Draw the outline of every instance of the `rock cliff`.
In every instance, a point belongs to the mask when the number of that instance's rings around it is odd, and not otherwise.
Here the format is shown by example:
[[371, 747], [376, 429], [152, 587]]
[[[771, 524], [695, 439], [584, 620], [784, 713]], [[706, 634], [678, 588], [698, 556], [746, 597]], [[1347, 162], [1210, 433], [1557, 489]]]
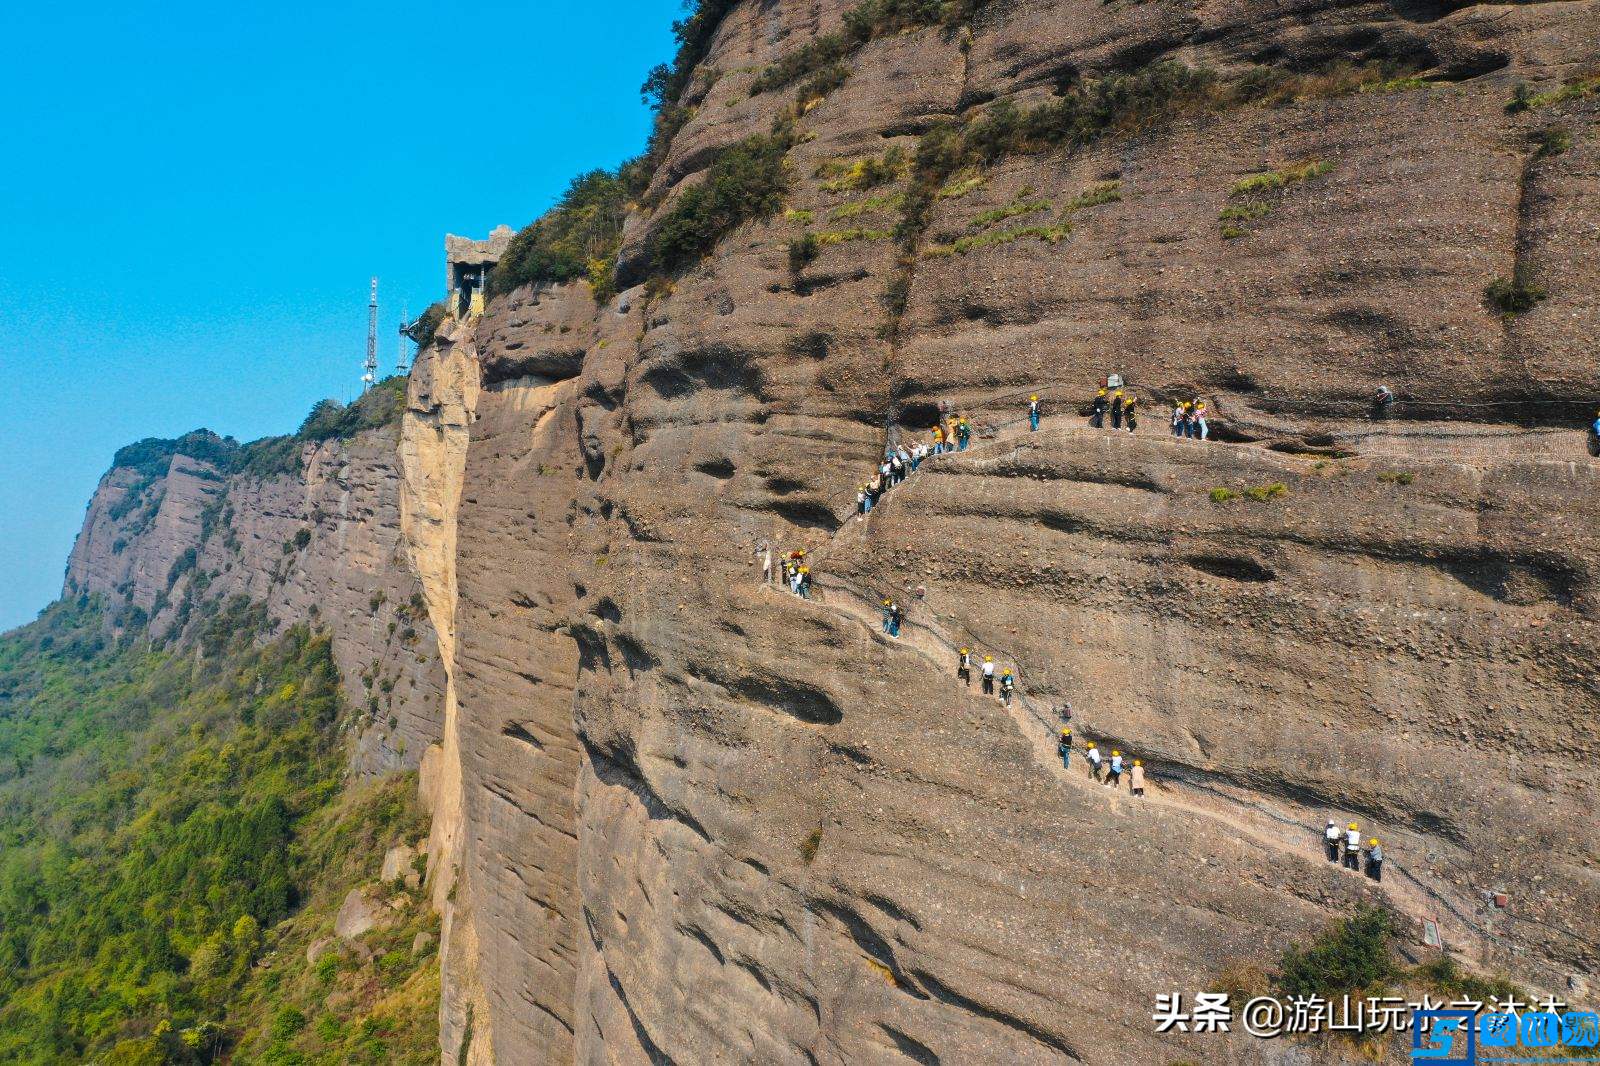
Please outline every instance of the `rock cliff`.
[[[1596, 917], [1596, 478], [1578, 427], [1598, 395], [1594, 98], [1569, 86], [1600, 59], [1595, 4], [970, 4], [970, 20], [880, 35], [850, 49], [845, 74], [816, 96], [750, 88], [764, 70], [842, 25], [844, 3], [732, 3], [682, 101], [686, 117], [627, 227], [616, 298], [597, 308], [584, 284], [515, 291], [429, 357], [476, 366], [483, 385], [467, 418], [456, 538], [452, 724], [445, 734], [449, 870], [444, 1059], [471, 1062], [1259, 1061], [1290, 1053], [1268, 1043], [1152, 1034], [1155, 993], [1205, 988], [1232, 959], [1266, 961], [1359, 898], [1435, 921], [1461, 958], [1548, 990], [1592, 982]], [[905, 224], [930, 132], [1014, 101], [1021, 110], [1162, 60], [1290, 90], [1108, 129], [1066, 147], [1034, 146], [940, 178], [919, 224]], [[661, 222], [723, 149], [789, 118], [787, 214], [741, 226], [692, 269], [644, 285]], [[924, 437], [943, 401], [977, 426], [972, 450], [930, 461], [864, 523], [851, 517], [855, 493], [888, 439]], [[1073, 702], [1079, 737], [1141, 756], [1154, 783], [1143, 803], [1059, 767], [1049, 740], [1061, 702]], [[1326, 813], [1383, 836], [1392, 867], [1382, 887], [1328, 867], [1315, 844]], [[1139, 433], [1087, 431], [1078, 410], [1106, 372], [1126, 374], [1147, 404]], [[1009, 710], [954, 680], [954, 649], [965, 644], [1019, 670], [1021, 699]], [[755, 551], [809, 548], [819, 595], [807, 603], [763, 585]], [[1174, 441], [1157, 400], [1207, 398], [1220, 440]], [[1484, 297], [1496, 277], [1543, 289], [1530, 313], [1501, 317]], [[911, 605], [899, 641], [877, 631], [882, 596]], [[1030, 390], [1045, 396], [1045, 429], [1020, 424]], [[1383, 420], [1368, 405], [1379, 383], [1400, 397]], [[1507, 108], [1519, 80], [1543, 95], [1532, 109]], [[867, 188], [853, 176], [870, 157], [892, 176]], [[820, 238], [809, 262], [789, 253], [806, 231]]]
[[331, 630], [334, 655], [351, 705], [364, 710], [352, 760], [363, 773], [415, 767], [441, 735], [444, 676], [420, 568], [402, 526], [402, 488], [408, 478], [396, 428], [392, 427], [304, 446], [289, 471], [264, 476], [236, 472], [201, 433], [162, 445], [136, 469], [115, 464], [97, 488], [67, 567], [66, 593], [105, 595], [116, 609], [136, 610], [158, 636], [181, 629], [197, 605], [242, 595], [264, 605], [280, 624], [311, 622]]
[[[581, 282], [502, 293], [475, 322], [447, 321], [415, 364], [402, 426], [307, 448], [303, 477], [247, 478], [179, 452], [157, 476], [115, 468], [100, 486], [69, 569], [68, 590], [111, 593], [170, 626], [188, 597], [251, 594], [284, 618], [328, 621], [353, 698], [374, 710], [357, 750], [368, 769], [421, 762], [433, 899], [442, 913], [444, 1063], [1310, 1062], [1280, 1042], [1153, 1032], [1155, 994], [1206, 989], [1229, 963], [1265, 963], [1359, 901], [1386, 903], [1415, 942], [1426, 918], [1467, 965], [1580, 1000], [1599, 972], [1600, 740], [1600, 475], [1579, 430], [1599, 403], [1599, 2], [1475, 4], [1441, 0], [1221, 4], [994, 0], [860, 34], [840, 28], [897, 5], [743, 0], [701, 8], [719, 14], [644, 194], [629, 213], [611, 298]], [[786, 210], [737, 227], [691, 267], [657, 268], [662, 228], [728, 146], [784, 129]], [[973, 421], [973, 447], [929, 460], [863, 521], [854, 498], [888, 443], [926, 438], [943, 405]], [[1066, 701], [1079, 739], [1141, 757], [1152, 783], [1142, 800], [1060, 765], [1051, 739]], [[1381, 886], [1327, 864], [1317, 843], [1325, 815], [1381, 836], [1391, 861]], [[1107, 373], [1122, 373], [1145, 402], [1138, 433], [1089, 430], [1081, 411]], [[965, 645], [1018, 672], [1019, 698], [1008, 708], [955, 679], [955, 650]], [[817, 593], [805, 602], [762, 580], [760, 549], [808, 549]], [[1065, 137], [1026, 117], [1107, 86], [1104, 114]], [[1174, 440], [1165, 405], [1198, 396], [1210, 405], [1213, 441]], [[847, 42], [820, 82], [773, 75], [819, 39]], [[878, 628], [882, 597], [909, 606], [898, 640]], [[940, 148], [963, 136], [984, 152], [940, 167]], [[1024, 424], [1029, 393], [1044, 398], [1042, 430]]]

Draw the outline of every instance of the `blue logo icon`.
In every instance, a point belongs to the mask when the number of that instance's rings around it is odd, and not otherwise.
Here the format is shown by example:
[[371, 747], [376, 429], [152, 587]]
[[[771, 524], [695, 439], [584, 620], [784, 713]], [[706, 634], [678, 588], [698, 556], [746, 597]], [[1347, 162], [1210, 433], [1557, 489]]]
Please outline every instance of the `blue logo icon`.
[[[1474, 1023], [1474, 1012], [1467, 1010], [1447, 1010], [1423, 1010], [1415, 1012], [1412, 1033], [1411, 1059], [1413, 1063], [1425, 1063], [1429, 1066], [1475, 1066], [1478, 1028]], [[1513, 1026], [1510, 1039], [1515, 1042], [1518, 1030]]]

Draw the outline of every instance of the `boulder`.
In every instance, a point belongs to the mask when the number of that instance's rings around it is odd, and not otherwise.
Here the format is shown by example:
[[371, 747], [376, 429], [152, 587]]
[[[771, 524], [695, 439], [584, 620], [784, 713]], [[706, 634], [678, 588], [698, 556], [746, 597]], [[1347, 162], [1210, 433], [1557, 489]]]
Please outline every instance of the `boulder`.
[[380, 910], [372, 901], [368, 899], [360, 888], [350, 890], [345, 898], [336, 916], [334, 930], [337, 936], [347, 941], [352, 940], [377, 927], [379, 923]]
[[312, 941], [306, 951], [306, 960], [309, 965], [314, 965], [331, 950], [336, 946], [336, 937], [321, 937]]
[[415, 855], [415, 850], [409, 846], [401, 844], [390, 848], [386, 853], [382, 865], [380, 877], [386, 883], [404, 879], [408, 882], [416, 876], [411, 864]]

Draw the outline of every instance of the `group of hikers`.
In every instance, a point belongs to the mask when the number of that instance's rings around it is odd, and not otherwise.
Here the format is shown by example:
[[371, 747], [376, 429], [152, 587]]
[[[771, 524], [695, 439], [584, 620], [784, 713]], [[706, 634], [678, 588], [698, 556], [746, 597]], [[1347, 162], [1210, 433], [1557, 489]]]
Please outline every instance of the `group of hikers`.
[[[1015, 690], [1015, 673], [1008, 666], [996, 676], [996, 667], [992, 656], [984, 655], [979, 666], [982, 692], [987, 695], [998, 695], [1003, 705], [1010, 706]], [[957, 656], [957, 677], [970, 687], [975, 657], [968, 647], [960, 647]]]
[[[933, 427], [930, 441], [911, 444], [898, 443], [887, 446], [873, 478], [857, 487], [856, 512], [863, 516], [869, 514], [888, 490], [906, 480], [928, 456], [967, 450], [972, 436], [972, 426], [968, 418], [949, 413], [947, 405], [941, 403], [939, 417]], [[1131, 433], [1137, 431], [1140, 400], [1133, 392], [1121, 387], [1121, 376], [1111, 375], [1090, 403], [1089, 425], [1094, 428], [1124, 429]], [[1202, 440], [1209, 439], [1210, 427], [1206, 403], [1197, 399], [1175, 401], [1172, 412], [1172, 436]], [[1038, 431], [1042, 419], [1041, 399], [1036, 392], [1027, 397], [1027, 417], [1030, 431]]]
[[[1115, 789], [1119, 787], [1124, 773], [1128, 774], [1130, 790], [1133, 795], [1141, 797], [1145, 796], [1145, 771], [1141, 759], [1127, 759], [1119, 749], [1113, 749], [1109, 760], [1104, 757], [1095, 742], [1088, 742], [1084, 752], [1091, 779]], [[1071, 725], [1063, 725], [1057, 743], [1057, 751], [1064, 769], [1070, 769], [1070, 761], [1073, 748], [1073, 735]]]
[[[783, 582], [793, 594], [806, 599], [810, 599], [811, 583], [811, 575], [806, 549], [795, 549], [784, 555], [781, 561]], [[767, 582], [772, 581], [771, 549], [766, 547], [763, 578]]]
[[[1344, 867], [1358, 872], [1362, 870], [1363, 851], [1358, 823], [1350, 822], [1345, 830], [1340, 829], [1335, 819], [1329, 817], [1323, 834], [1327, 860], [1331, 862], [1341, 862]], [[1379, 840], [1374, 837], [1369, 838], [1365, 850], [1365, 875], [1375, 881], [1381, 881], [1384, 856]]]
[[[1136, 432], [1138, 424], [1139, 399], [1133, 392], [1117, 387], [1101, 387], [1091, 403], [1088, 421], [1091, 428], [1105, 428], [1108, 418], [1111, 429]], [[1210, 430], [1206, 402], [1197, 399], [1174, 401], [1171, 418], [1171, 432], [1174, 437], [1204, 440], [1208, 439]], [[1030, 404], [1030, 418], [1037, 429], [1037, 416], [1032, 412], [1036, 404]]]
[[964, 450], [969, 446], [972, 433], [971, 425], [967, 417], [947, 416], [942, 413], [933, 429], [931, 442], [917, 442], [908, 447], [904, 443], [888, 446], [871, 481], [859, 485], [857, 495], [857, 510], [860, 515], [867, 515], [886, 492], [903, 481], [919, 468], [923, 460], [929, 456]]

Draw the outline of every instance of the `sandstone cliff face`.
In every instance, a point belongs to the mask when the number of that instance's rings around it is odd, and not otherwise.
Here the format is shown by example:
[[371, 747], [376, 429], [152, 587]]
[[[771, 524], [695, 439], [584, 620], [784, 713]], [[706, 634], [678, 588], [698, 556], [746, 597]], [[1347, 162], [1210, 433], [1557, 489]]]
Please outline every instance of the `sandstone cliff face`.
[[210, 463], [179, 453], [162, 474], [147, 478], [123, 467], [110, 470], [97, 490], [67, 569], [67, 592], [98, 594], [145, 611], [158, 634], [182, 625], [197, 604], [244, 595], [263, 605], [280, 624], [311, 623], [331, 629], [334, 655], [352, 705], [364, 709], [352, 761], [363, 773], [417, 766], [426, 748], [441, 737], [444, 678], [433, 626], [401, 520], [402, 465], [397, 431], [389, 428], [306, 448], [302, 477], [227, 476]]
[[[966, 31], [924, 30], [871, 42], [852, 59], [850, 80], [800, 117], [791, 205], [821, 219], [866, 194], [823, 190], [818, 164], [908, 148], [932, 119], [1166, 57], [1221, 67], [1386, 56], [1434, 75], [1435, 84], [1234, 110], [1103, 139], [1087, 149], [1014, 157], [938, 201], [927, 234], [911, 253], [871, 236], [832, 244], [796, 278], [785, 249], [800, 227], [782, 218], [741, 228], [667, 291], [635, 288], [597, 309], [582, 286], [511, 294], [434, 358], [473, 361], [483, 383], [465, 427], [449, 642], [455, 702], [438, 759], [450, 883], [443, 1052], [449, 1062], [1124, 1062], [1293, 1060], [1274, 1042], [1154, 1036], [1148, 1019], [1157, 992], [1203, 989], [1229, 958], [1267, 960], [1360, 897], [1436, 920], [1462, 957], [1550, 990], [1596, 973], [1597, 880], [1596, 472], [1574, 427], [1598, 395], [1594, 99], [1523, 117], [1504, 109], [1515, 78], [1560, 79], [1600, 60], [1595, 2], [1503, 6], [1408, 3], [1189, 6], [1041, 1], [987, 4]], [[749, 95], [754, 71], [840, 23], [843, 3], [738, 3], [719, 30], [694, 106], [624, 246], [621, 277], [638, 280], [651, 228], [719, 147], [766, 129], [792, 93]], [[887, 434], [923, 434], [939, 400], [974, 418], [975, 448], [931, 461], [864, 523], [848, 511]], [[1138, 803], [1052, 761], [1053, 706], [1070, 699], [1079, 736], [1144, 758], [1153, 795]], [[1038, 198], [1057, 216], [1082, 195], [1068, 234], [942, 251], [986, 213]], [[1315, 844], [1325, 813], [1383, 836], [1392, 864], [1382, 888], [1328, 867]], [[1105, 371], [1127, 374], [1148, 403], [1138, 435], [1086, 432], [1073, 410]], [[1329, 164], [1314, 180], [1285, 183], [1243, 235], [1224, 238], [1219, 218], [1243, 178], [1307, 161]], [[954, 681], [954, 649], [964, 644], [1019, 669], [1022, 697], [1009, 711]], [[755, 548], [810, 548], [820, 596], [805, 603], [761, 584]], [[1223, 443], [1175, 442], [1152, 400], [1197, 393], [1210, 399]], [[1484, 286], [1522, 264], [1550, 295], [1509, 323], [1483, 308]], [[900, 641], [877, 632], [875, 603], [888, 594], [912, 606]], [[1572, 132], [1568, 151], [1535, 157], [1528, 130], [1557, 119]], [[1391, 419], [1371, 421], [1366, 400], [1381, 382], [1402, 396]], [[1045, 431], [1018, 425], [1030, 389], [1046, 395]], [[906, 286], [903, 317], [881, 298], [898, 275]]]

